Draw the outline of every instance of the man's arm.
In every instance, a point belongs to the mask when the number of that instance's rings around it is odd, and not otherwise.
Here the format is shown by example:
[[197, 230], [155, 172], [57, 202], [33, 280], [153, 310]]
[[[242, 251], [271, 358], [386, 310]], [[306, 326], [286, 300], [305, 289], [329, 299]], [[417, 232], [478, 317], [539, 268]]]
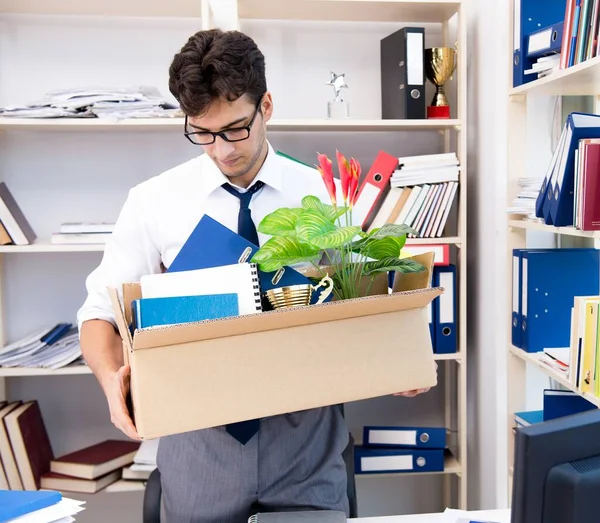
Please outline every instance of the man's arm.
[[111, 238], [107, 241], [101, 263], [87, 278], [86, 283], [88, 294], [87, 298], [77, 315], [81, 350], [84, 359], [96, 377], [107, 399], [112, 423], [129, 437], [133, 439], [140, 439], [129, 414], [126, 401], [129, 391], [130, 368], [123, 365], [123, 351], [121, 338], [115, 327], [115, 317], [107, 287], [120, 287], [122, 283], [139, 281], [141, 276], [160, 271], [160, 254], [152, 240], [155, 229], [146, 207], [153, 204], [148, 199], [148, 192], [132, 189], [115, 224]]
[[123, 365], [122, 339], [111, 323], [104, 320], [89, 320], [82, 323], [80, 334], [80, 343], [84, 359], [96, 377], [107, 399], [111, 417], [111, 422], [120, 430], [129, 437], [136, 440], [140, 439], [129, 413], [127, 406], [126, 399], [129, 392], [129, 367]]

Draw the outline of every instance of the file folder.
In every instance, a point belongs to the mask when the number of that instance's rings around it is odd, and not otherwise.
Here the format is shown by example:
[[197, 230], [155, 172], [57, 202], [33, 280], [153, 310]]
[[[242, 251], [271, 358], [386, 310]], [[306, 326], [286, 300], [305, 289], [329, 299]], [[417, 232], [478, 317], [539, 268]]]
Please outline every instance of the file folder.
[[[258, 247], [220, 223], [208, 215], [204, 215], [196, 226], [170, 266], [168, 267], [167, 272], [172, 272], [211, 268], [250, 261]], [[312, 284], [311, 280], [291, 267], [285, 267], [283, 273], [258, 271], [260, 288], [263, 293], [273, 288], [301, 284]], [[316, 303], [319, 298], [319, 293], [313, 293], [311, 303]], [[331, 301], [333, 293], [324, 300]]]
[[357, 200], [352, 212], [352, 220], [355, 225], [360, 225], [363, 231], [367, 231], [380, 209], [382, 204], [390, 190], [390, 179], [399, 162], [398, 158], [389, 154], [384, 151], [379, 151], [373, 163], [359, 188]]
[[546, 421], [587, 411], [598, 408], [595, 405], [575, 392], [570, 391], [546, 389], [543, 393], [543, 420]]
[[418, 448], [446, 449], [447, 445], [446, 440], [447, 431], [445, 427], [421, 427], [365, 426], [363, 429], [363, 446], [368, 447]]
[[380, 44], [381, 72], [382, 119], [426, 119], [425, 81], [424, 64], [425, 38], [425, 29], [421, 27], [404, 27], [382, 39]]
[[450, 265], [434, 267], [433, 280], [434, 287], [443, 287], [446, 291], [434, 300], [435, 334], [435, 352], [439, 354], [454, 353], [457, 351], [457, 336], [456, 283], [456, 266], [452, 264], [448, 264]]
[[355, 459], [355, 473], [360, 474], [395, 473], [412, 472], [442, 472], [444, 469], [444, 449], [392, 449], [370, 448], [363, 446], [356, 446], [354, 451]]
[[521, 315], [522, 283], [522, 264], [521, 249], [513, 249], [512, 278], [512, 313], [511, 336], [512, 345], [521, 349], [521, 332], [522, 326]]
[[513, 49], [513, 88], [537, 79], [535, 75], [525, 75], [523, 71], [531, 69], [534, 61], [533, 57], [528, 57], [527, 52], [529, 36], [541, 28], [552, 26], [564, 20], [565, 12], [565, 0], [514, 0], [514, 8], [513, 31], [514, 36]]
[[581, 113], [571, 113], [567, 119], [566, 137], [560, 163], [552, 184], [548, 190], [547, 200], [549, 204], [551, 223], [556, 226], [571, 226], [575, 223], [573, 219], [574, 203], [574, 186], [575, 154], [579, 147], [579, 140], [585, 138], [600, 138], [600, 115]]
[[532, 59], [553, 54], [557, 54], [561, 52], [563, 36], [564, 21], [562, 21], [532, 32], [528, 37], [527, 57]]
[[521, 301], [522, 320], [521, 348], [528, 352], [539, 352], [546, 348], [570, 346], [571, 309], [573, 305], [575, 296], [600, 295], [600, 265], [599, 250], [590, 248], [573, 249], [523, 250], [521, 254], [522, 258]]

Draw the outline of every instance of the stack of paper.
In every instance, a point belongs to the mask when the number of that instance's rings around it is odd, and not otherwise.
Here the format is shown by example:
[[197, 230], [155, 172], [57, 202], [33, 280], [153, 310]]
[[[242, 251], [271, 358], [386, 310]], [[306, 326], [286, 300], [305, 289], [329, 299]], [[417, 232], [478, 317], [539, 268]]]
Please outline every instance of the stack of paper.
[[534, 219], [536, 218], [535, 209], [536, 200], [538, 196], [543, 179], [543, 177], [522, 177], [518, 179], [518, 183], [520, 190], [517, 196], [512, 202], [512, 206], [508, 208], [508, 214], [522, 215], [528, 218]]
[[101, 87], [79, 88], [47, 92], [41, 99], [22, 106], [17, 105], [0, 108], [0, 116], [7, 117], [32, 118], [89, 117], [121, 119], [126, 118], [149, 118], [182, 116], [177, 106], [167, 102], [156, 88], [149, 86], [133, 86], [131, 87]]
[[71, 323], [60, 323], [45, 328], [12, 343], [0, 349], [0, 367], [33, 367], [53, 369], [57, 369], [80, 360], [82, 356], [77, 329]]
[[143, 481], [148, 479], [153, 470], [157, 467], [157, 462], [156, 464], [159, 438], [141, 441], [141, 445], [133, 459], [134, 462], [130, 466], [123, 468], [122, 475], [123, 480], [134, 480]]
[[73, 516], [84, 510], [84, 502], [62, 497], [61, 492], [51, 491], [0, 491], [0, 521], [7, 521], [11, 523], [69, 523], [75, 521]]

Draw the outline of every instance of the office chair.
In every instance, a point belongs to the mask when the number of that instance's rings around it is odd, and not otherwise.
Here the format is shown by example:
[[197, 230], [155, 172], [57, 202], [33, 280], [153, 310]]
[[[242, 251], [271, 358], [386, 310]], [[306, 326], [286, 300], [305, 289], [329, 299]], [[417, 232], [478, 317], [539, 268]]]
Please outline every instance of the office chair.
[[[155, 469], [151, 474], [147, 482], [143, 502], [143, 523], [161, 523], [161, 486], [159, 469]], [[346, 465], [348, 478], [347, 485], [347, 492], [349, 503], [349, 515], [352, 519], [357, 517], [357, 501], [355, 481], [354, 454], [354, 439], [350, 433], [348, 445], [343, 453], [344, 460]]]

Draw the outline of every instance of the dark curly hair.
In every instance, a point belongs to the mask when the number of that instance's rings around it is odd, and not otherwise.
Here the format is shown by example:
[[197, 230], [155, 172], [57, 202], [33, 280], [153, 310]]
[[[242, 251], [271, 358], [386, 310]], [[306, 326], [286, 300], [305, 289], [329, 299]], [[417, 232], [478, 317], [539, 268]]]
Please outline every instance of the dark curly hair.
[[238, 31], [224, 31], [217, 29], [196, 32], [175, 56], [169, 69], [169, 90], [179, 103], [182, 110], [189, 116], [200, 116], [206, 111], [210, 102], [214, 99], [222, 98], [233, 102], [246, 93], [254, 105], [267, 90], [265, 72], [264, 56], [250, 37]]

